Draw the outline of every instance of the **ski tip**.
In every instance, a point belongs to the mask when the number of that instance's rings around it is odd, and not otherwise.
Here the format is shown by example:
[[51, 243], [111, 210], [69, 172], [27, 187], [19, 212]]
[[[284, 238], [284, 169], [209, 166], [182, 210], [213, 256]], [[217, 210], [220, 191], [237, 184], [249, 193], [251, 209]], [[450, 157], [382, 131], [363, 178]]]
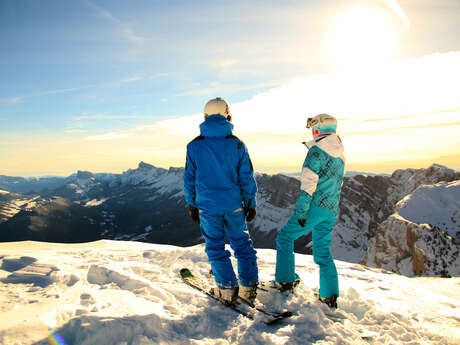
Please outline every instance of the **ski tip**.
[[293, 315], [293, 313], [291, 311], [287, 310], [283, 311], [283, 313], [282, 311], [281, 316], [285, 317], [289, 317]]
[[294, 314], [290, 311], [286, 310], [276, 315], [275, 315], [270, 319], [263, 322], [267, 325], [271, 325], [275, 324], [284, 319], [292, 316]]
[[188, 268], [182, 268], [180, 271], [180, 273], [181, 277], [186, 278], [192, 277], [193, 276], [191, 272]]

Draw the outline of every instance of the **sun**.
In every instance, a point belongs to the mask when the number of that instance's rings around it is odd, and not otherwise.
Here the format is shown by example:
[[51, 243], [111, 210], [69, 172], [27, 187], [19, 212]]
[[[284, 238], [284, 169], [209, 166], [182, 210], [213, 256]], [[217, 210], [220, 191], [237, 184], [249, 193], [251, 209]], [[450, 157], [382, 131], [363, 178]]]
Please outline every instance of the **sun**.
[[352, 67], [360, 67], [374, 66], [389, 61], [393, 55], [395, 48], [395, 31], [385, 14], [377, 8], [365, 7], [358, 7], [349, 9], [337, 16], [327, 39], [327, 43], [333, 63], [345, 68]]

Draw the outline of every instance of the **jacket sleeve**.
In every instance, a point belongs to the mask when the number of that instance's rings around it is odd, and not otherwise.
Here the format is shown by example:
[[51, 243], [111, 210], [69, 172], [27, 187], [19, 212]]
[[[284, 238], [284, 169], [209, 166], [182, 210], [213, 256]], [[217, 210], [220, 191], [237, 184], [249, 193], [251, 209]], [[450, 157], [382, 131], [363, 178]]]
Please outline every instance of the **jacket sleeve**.
[[318, 148], [312, 147], [309, 151], [303, 165], [301, 176], [301, 183], [299, 196], [296, 202], [296, 208], [295, 210], [297, 219], [306, 219], [307, 214], [312, 200], [313, 195], [316, 190], [319, 178], [319, 171], [321, 167], [320, 158], [320, 153]]
[[196, 165], [193, 158], [192, 149], [189, 144], [187, 147], [186, 163], [184, 175], [184, 194], [187, 205], [196, 207], [196, 192], [195, 185], [196, 169]]
[[245, 206], [248, 206], [249, 200], [251, 200], [250, 208], [256, 208], [256, 199], [257, 187], [256, 182], [254, 176], [253, 166], [248, 153], [246, 146], [241, 142], [242, 145], [239, 145], [240, 157], [238, 172], [239, 183], [242, 197]]

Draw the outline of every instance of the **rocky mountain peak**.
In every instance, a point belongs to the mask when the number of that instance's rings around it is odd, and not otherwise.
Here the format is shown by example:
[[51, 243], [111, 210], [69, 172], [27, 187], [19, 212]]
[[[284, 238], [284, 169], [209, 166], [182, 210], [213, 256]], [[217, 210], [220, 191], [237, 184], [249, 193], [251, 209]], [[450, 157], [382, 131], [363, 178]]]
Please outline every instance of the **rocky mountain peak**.
[[84, 171], [78, 170], [77, 173], [76, 178], [80, 180], [88, 180], [95, 177], [94, 176], [93, 173], [92, 173], [88, 171]]
[[414, 169], [396, 170], [391, 176], [391, 180], [394, 184], [394, 187], [389, 188], [388, 193], [392, 203], [396, 203], [407, 195], [413, 192], [418, 187], [423, 184], [435, 184], [442, 181], [449, 182], [460, 179], [460, 173], [441, 165], [434, 164], [426, 169]]
[[273, 206], [278, 207], [284, 207], [284, 208], [292, 206], [295, 202], [298, 196], [300, 186], [300, 182], [298, 179], [281, 174], [274, 175], [256, 174], [255, 178], [258, 186], [260, 197]]
[[155, 166], [152, 165], [144, 162], [142, 161], [138, 164], [138, 168], [136, 169], [143, 170], [150, 170], [155, 169]]
[[366, 254], [362, 259], [361, 263], [371, 267], [377, 267], [409, 276], [429, 275], [430, 276], [445, 276], [458, 275], [460, 272], [460, 243], [444, 231], [435, 226], [427, 224], [419, 224], [411, 222], [396, 213], [391, 216], [379, 226], [376, 235], [372, 241]]
[[184, 173], [184, 168], [182, 168], [170, 167], [168, 171], [168, 174], [179, 175], [183, 175]]

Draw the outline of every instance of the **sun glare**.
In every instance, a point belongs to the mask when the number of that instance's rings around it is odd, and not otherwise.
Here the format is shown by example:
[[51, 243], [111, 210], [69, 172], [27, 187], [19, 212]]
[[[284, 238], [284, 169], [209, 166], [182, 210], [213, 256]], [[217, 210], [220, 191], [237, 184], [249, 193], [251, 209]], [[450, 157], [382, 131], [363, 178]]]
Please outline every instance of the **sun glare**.
[[395, 38], [395, 33], [389, 21], [386, 17], [384, 13], [375, 8], [360, 7], [349, 9], [348, 11], [341, 13], [335, 21], [327, 43], [329, 47], [333, 62], [343, 68], [349, 68], [373, 66], [387, 62], [392, 56], [394, 52]]

